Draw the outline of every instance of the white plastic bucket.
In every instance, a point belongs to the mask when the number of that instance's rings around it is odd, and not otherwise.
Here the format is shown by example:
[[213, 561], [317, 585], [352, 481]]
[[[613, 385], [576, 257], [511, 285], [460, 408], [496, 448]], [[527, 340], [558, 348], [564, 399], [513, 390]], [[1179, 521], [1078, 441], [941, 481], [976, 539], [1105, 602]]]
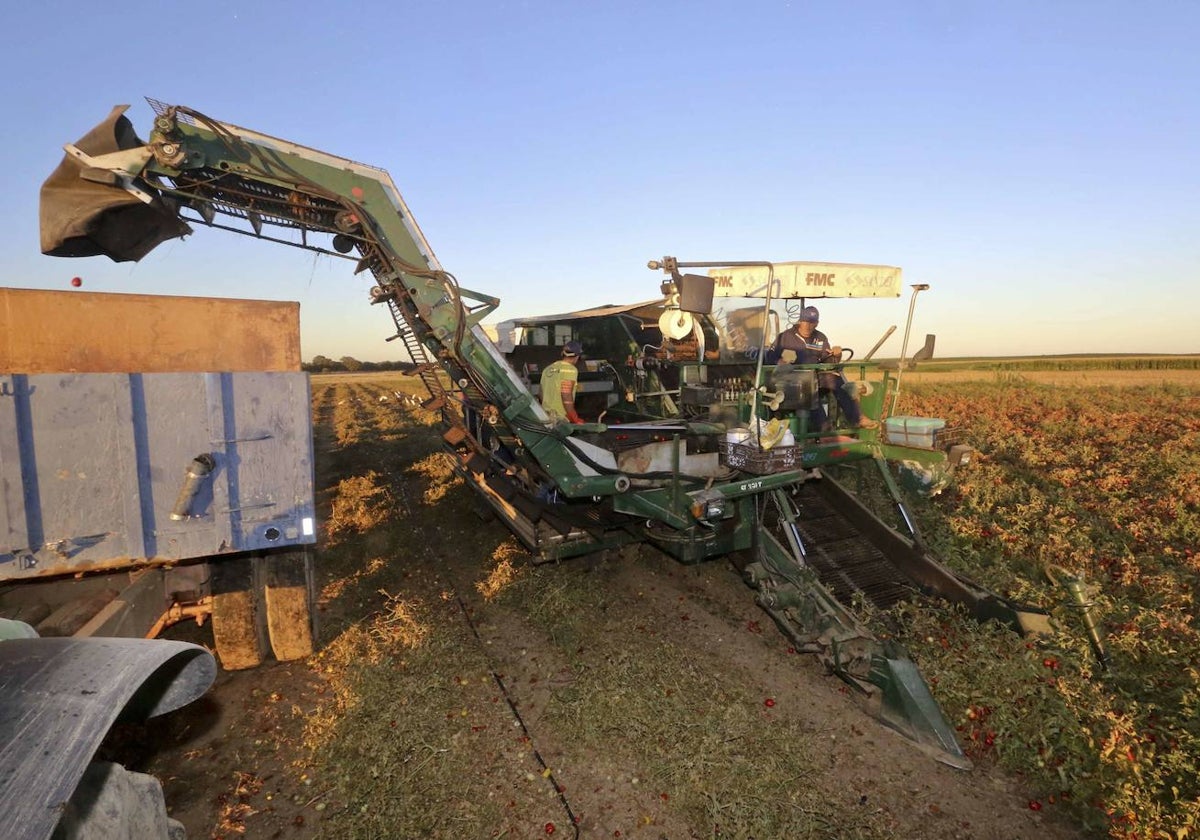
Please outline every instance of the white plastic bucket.
[[751, 435], [750, 430], [743, 428], [736, 428], [727, 431], [725, 438], [726, 442], [731, 445], [744, 445], [748, 443]]

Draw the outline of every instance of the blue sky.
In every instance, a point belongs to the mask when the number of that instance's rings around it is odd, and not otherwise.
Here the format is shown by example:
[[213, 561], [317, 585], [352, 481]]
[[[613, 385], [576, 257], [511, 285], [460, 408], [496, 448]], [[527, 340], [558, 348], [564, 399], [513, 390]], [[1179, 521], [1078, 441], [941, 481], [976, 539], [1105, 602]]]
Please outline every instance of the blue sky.
[[[939, 356], [1122, 352], [1200, 353], [1200, 303], [1200, 4], [1193, 2], [884, 3], [722, 2], [212, 2], [201, 7], [134, 0], [116, 6], [51, 0], [8, 11], [0, 41], [0, 76], [7, 116], [0, 193], [4, 286], [64, 289], [79, 275], [86, 290], [300, 300], [303, 353], [377, 360], [397, 357], [385, 311], [367, 304], [368, 281], [341, 261], [207, 229], [161, 247], [138, 264], [46, 258], [38, 250], [37, 195], [62, 150], [123, 102], [143, 138], [151, 126], [145, 95], [389, 170], [440, 259], [464, 287], [501, 297], [499, 319], [654, 298], [660, 280], [644, 263], [667, 254], [688, 260], [820, 260], [900, 265], [908, 282], [931, 284], [918, 303], [913, 333], [937, 332]], [[822, 327], [837, 343], [865, 348], [908, 311], [904, 300], [824, 302]], [[879, 353], [898, 353], [898, 336]]]

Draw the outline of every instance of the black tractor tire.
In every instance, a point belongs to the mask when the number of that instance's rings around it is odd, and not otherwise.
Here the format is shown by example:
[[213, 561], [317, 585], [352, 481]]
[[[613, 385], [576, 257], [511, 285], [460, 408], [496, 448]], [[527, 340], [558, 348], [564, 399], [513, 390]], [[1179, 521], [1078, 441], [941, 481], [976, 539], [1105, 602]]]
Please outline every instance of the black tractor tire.
[[316, 612], [313, 608], [315, 590], [312, 553], [306, 548], [265, 555], [262, 562], [264, 575], [264, 602], [268, 635], [273, 654], [278, 661], [290, 661], [306, 658], [315, 651], [317, 634], [315, 620]]
[[222, 667], [227, 670], [241, 670], [256, 667], [264, 661], [269, 645], [262, 579], [263, 575], [263, 562], [261, 557], [242, 556], [215, 561], [210, 565], [213, 606], [212, 629], [216, 653]]
[[62, 809], [62, 814], [50, 840], [185, 840], [186, 832], [182, 824], [168, 817], [161, 784], [154, 776], [129, 771], [120, 765], [104, 761], [93, 761], [87, 768], [71, 798]]

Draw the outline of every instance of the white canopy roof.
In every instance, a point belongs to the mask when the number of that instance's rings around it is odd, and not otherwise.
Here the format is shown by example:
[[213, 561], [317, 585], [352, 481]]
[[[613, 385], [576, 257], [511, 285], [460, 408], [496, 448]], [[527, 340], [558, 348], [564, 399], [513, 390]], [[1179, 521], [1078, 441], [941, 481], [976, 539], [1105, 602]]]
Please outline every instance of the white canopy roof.
[[840, 298], [863, 297], [900, 297], [902, 289], [902, 269], [893, 266], [800, 261], [776, 263], [770, 266], [733, 266], [710, 269], [708, 274], [716, 280], [715, 296], [765, 298], [769, 278], [775, 281], [771, 290], [771, 298]]

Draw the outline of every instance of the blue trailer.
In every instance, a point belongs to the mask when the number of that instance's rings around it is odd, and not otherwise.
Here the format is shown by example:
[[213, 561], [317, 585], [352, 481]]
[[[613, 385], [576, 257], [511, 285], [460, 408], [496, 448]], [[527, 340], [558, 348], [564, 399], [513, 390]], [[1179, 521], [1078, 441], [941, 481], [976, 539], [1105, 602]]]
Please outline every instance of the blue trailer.
[[[45, 329], [30, 329], [28, 311], [57, 312], [58, 335], [79, 337], [60, 320], [89, 307], [107, 312], [104, 323], [123, 322], [119, 363], [111, 346], [96, 355], [105, 367], [126, 367], [122, 372], [0, 372], [0, 616], [23, 621], [45, 636], [155, 636], [164, 627], [181, 619], [212, 620], [215, 647], [224, 668], [237, 669], [258, 665], [270, 649], [282, 661], [306, 656], [313, 651], [311, 548], [316, 539], [310, 392], [307, 375], [297, 369], [245, 370], [247, 363], [289, 368], [289, 359], [261, 361], [213, 329], [197, 329], [197, 304], [202, 304], [206, 325], [217, 320], [253, 332], [253, 308], [286, 309], [298, 335], [298, 311], [294, 304], [122, 295], [91, 295], [5, 290], [6, 297], [25, 305], [25, 333], [45, 336]], [[163, 322], [192, 333], [190, 352], [175, 355], [161, 335]], [[11, 358], [44, 371], [64, 357], [42, 338], [39, 361]], [[185, 363], [201, 370], [162, 371]]]

